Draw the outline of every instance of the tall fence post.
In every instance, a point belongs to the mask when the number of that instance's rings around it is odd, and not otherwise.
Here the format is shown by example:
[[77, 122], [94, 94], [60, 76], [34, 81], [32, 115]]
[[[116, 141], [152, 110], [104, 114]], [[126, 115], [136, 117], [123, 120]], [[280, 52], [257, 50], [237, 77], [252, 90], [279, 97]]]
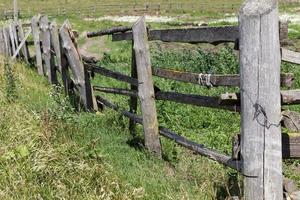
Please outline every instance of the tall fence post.
[[280, 66], [281, 62], [280, 53], [278, 15], [278, 9], [276, 0], [271, 1], [249, 0], [242, 7], [240, 11], [239, 25], [240, 29], [240, 51], [241, 95], [241, 111], [242, 115], [241, 126], [241, 155], [243, 166], [242, 170], [244, 177], [244, 194], [245, 200], [283, 199], [282, 178], [282, 156], [281, 129], [280, 125], [281, 117], [280, 78]]
[[141, 101], [143, 120], [143, 125], [145, 137], [145, 145], [148, 150], [154, 153], [159, 157], [161, 157], [161, 148], [159, 136], [158, 124], [156, 108], [155, 100], [155, 96], [152, 77], [152, 72], [151, 65], [149, 48], [147, 32], [146, 26], [145, 17], [141, 17], [136, 23], [133, 27], [133, 35], [135, 56], [139, 85], [139, 97]]
[[43, 54], [42, 54], [44, 59], [45, 69], [48, 79], [49, 83], [53, 84], [57, 84], [57, 77], [56, 73], [55, 64], [54, 58], [51, 52], [51, 36], [49, 22], [48, 17], [44, 15], [40, 19], [41, 38], [42, 44]]
[[41, 47], [40, 38], [40, 34], [39, 23], [40, 15], [36, 16], [34, 16], [31, 21], [31, 25], [33, 37], [34, 42], [35, 52], [36, 64], [38, 72], [39, 75], [43, 75], [45, 73], [43, 68], [42, 59]]

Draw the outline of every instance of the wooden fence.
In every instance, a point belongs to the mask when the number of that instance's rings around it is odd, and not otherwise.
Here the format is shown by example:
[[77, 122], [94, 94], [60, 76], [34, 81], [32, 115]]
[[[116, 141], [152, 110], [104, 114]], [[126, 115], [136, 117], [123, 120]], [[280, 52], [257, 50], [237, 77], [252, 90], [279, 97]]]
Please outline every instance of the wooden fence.
[[[50, 84], [60, 84], [64, 86], [66, 94], [78, 96], [86, 111], [98, 110], [98, 107], [108, 107], [130, 119], [129, 125], [130, 133], [135, 134], [135, 124], [140, 124], [144, 127], [145, 147], [161, 159], [162, 149], [160, 143], [160, 135], [170, 139], [200, 155], [205, 156], [224, 165], [239, 171], [245, 176], [245, 199], [276, 199], [282, 195], [282, 181], [281, 158], [289, 159], [300, 158], [300, 148], [299, 137], [290, 137], [286, 135], [281, 135], [280, 125], [281, 105], [300, 104], [300, 90], [290, 90], [280, 91], [280, 85], [288, 88], [292, 87], [294, 76], [290, 73], [280, 73], [280, 60], [300, 64], [300, 53], [280, 48], [279, 41], [279, 26], [276, 6], [266, 5], [266, 12], [260, 11], [247, 10], [247, 3], [242, 9], [239, 26], [213, 27], [208, 27], [189, 29], [147, 30], [145, 18], [141, 17], [132, 27], [114, 27], [110, 29], [87, 33], [87, 37], [96, 37], [106, 35], [112, 35], [112, 41], [132, 40], [132, 55], [131, 76], [110, 70], [97, 64], [97, 60], [80, 55], [74, 34], [68, 20], [59, 28], [55, 21], [50, 22], [46, 15], [33, 16], [30, 28], [24, 31], [21, 23], [14, 23], [0, 29], [0, 53], [13, 59], [21, 59], [35, 64], [38, 73], [46, 77]], [[221, 109], [240, 113], [242, 117], [241, 128], [241, 136], [235, 137], [232, 155], [226, 155], [189, 140], [170, 130], [158, 124], [155, 100], [161, 100], [217, 109]], [[160, 40], [166, 42], [203, 43], [217, 44], [226, 42], [235, 43], [236, 50], [240, 50], [240, 58], [241, 74], [202, 74], [169, 70], [161, 68], [152, 68], [149, 47], [149, 40]], [[161, 90], [153, 84], [153, 76], [210, 87], [240, 87], [240, 94], [222, 94], [213, 97], [193, 94], [185, 94]], [[91, 86], [91, 74], [97, 74], [130, 84], [130, 89]], [[94, 91], [128, 96], [130, 100], [129, 111], [121, 108], [116, 104], [100, 96], [95, 96]], [[29, 56], [28, 46], [31, 42], [34, 46], [35, 56]], [[138, 99], [141, 103], [142, 116], [137, 116]], [[28, 41], [29, 35], [33, 36], [33, 42]], [[273, 182], [265, 185], [264, 181]], [[256, 17], [258, 12], [261, 17]]]

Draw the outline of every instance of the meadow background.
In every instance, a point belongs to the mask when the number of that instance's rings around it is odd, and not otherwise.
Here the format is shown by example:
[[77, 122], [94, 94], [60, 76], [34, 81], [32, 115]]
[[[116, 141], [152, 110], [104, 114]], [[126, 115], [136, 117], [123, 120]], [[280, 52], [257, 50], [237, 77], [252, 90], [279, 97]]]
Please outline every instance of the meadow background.
[[[234, 196], [242, 196], [242, 176], [236, 172], [200, 156], [196, 155], [168, 140], [162, 138], [163, 160], [158, 160], [144, 150], [142, 127], [138, 127], [138, 136], [131, 136], [128, 131], [128, 120], [107, 108], [103, 112], [91, 113], [79, 112], [74, 109], [69, 98], [64, 96], [62, 88], [49, 86], [45, 77], [38, 76], [35, 68], [22, 62], [7, 66], [1, 57], [0, 75], [0, 199], [171, 199], [224, 199]], [[78, 45], [86, 53], [97, 57], [101, 60], [98, 64], [107, 68], [130, 75], [131, 57], [131, 42], [111, 42], [111, 36], [91, 39], [86, 38], [86, 32], [122, 25], [132, 25], [127, 21], [109, 20], [101, 18], [107, 16], [139, 15], [144, 14], [160, 17], [171, 17], [176, 20], [147, 23], [153, 28], [165, 28], [184, 27], [181, 22], [206, 22], [209, 26], [230, 25], [238, 23], [226, 19], [230, 17], [236, 17], [240, 1], [217, 0], [212, 2], [191, 0], [184, 1], [188, 7], [180, 7], [181, 1], [100, 1], [82, 0], [74, 1], [69, 0], [59, 1], [24, 0], [19, 2], [22, 20], [29, 23], [30, 17], [26, 15], [42, 12], [50, 15], [50, 19], [62, 24], [64, 20], [69, 19], [74, 29], [79, 32]], [[240, 125], [240, 118], [239, 114], [209, 108], [195, 107], [167, 102], [157, 101], [158, 118], [160, 124], [192, 140], [227, 154], [231, 155], [231, 141], [233, 136], [239, 133]], [[223, 44], [216, 46], [205, 44], [187, 44], [150, 41], [151, 59], [153, 67], [159, 67], [199, 73], [213, 73], [230, 74], [239, 73], [238, 60], [238, 53], [233, 50], [233, 44]], [[163, 90], [194, 94], [216, 96], [228, 92], [237, 92], [239, 88], [209, 88], [159, 78], [155, 78], [155, 83]], [[145, 8], [146, 3], [156, 3], [180, 6], [158, 12], [150, 10], [135, 11], [131, 9], [124, 9], [124, 4], [138, 4]], [[284, 164], [284, 175], [292, 179], [300, 186], [300, 172], [299, 161], [287, 160]], [[290, 24], [288, 49], [299, 50], [300, 32], [300, 24], [295, 21]], [[121, 83], [105, 77], [97, 76], [92, 80], [94, 85], [129, 88], [127, 84]], [[282, 62], [282, 71], [294, 73], [296, 78], [293, 89], [300, 87], [300, 66]], [[298, 2], [287, 4], [283, 2], [280, 6], [280, 14], [299, 15], [300, 6]], [[127, 110], [129, 98], [98, 93]], [[0, 9], [7, 10], [12, 7], [11, 2], [0, 0]], [[119, 4], [113, 9], [107, 9], [104, 4]], [[300, 111], [300, 106], [290, 106], [286, 109]], [[90, 11], [84, 12], [79, 10], [90, 6]], [[97, 11], [93, 12], [94, 1]], [[2, 24], [8, 23], [3, 17]], [[59, 15], [63, 8], [67, 11]], [[288, 133], [287, 129], [282, 132]]]

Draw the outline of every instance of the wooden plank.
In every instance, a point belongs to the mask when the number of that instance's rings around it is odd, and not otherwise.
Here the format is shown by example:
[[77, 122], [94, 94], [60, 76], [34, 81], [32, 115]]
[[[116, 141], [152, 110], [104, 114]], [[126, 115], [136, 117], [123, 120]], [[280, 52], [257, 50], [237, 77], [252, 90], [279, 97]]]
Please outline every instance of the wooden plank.
[[[291, 135], [283, 133], [281, 137], [282, 145], [282, 158], [285, 159], [299, 159], [300, 157], [300, 138], [299, 134], [294, 135], [296, 134]], [[240, 134], [239, 134], [235, 136], [233, 141], [234, 145], [233, 146], [233, 159], [240, 160], [240, 149], [241, 143], [240, 138]]]
[[6, 56], [11, 56], [12, 54], [12, 49], [10, 39], [10, 34], [9, 27], [7, 27], [3, 29], [4, 38], [5, 42]]
[[[284, 105], [295, 105], [300, 104], [300, 89], [295, 89], [297, 90], [283, 90], [279, 93], [281, 93], [281, 104]], [[240, 94], [238, 93], [228, 93], [224, 94], [221, 94], [220, 97], [220, 102], [222, 102], [224, 104], [229, 104], [230, 101], [232, 103], [230, 104], [239, 105], [240, 105]]]
[[[156, 76], [169, 79], [178, 81], [192, 83], [207, 86], [215, 86], [213, 87], [222, 86], [239, 87], [240, 85], [240, 79], [238, 74], [225, 75], [219, 74], [192, 73], [188, 72], [184, 72], [166, 69], [158, 68], [153, 68], [152, 72], [154, 76]], [[287, 74], [281, 74], [281, 86], [286, 87], [291, 87], [293, 82], [294, 78], [293, 74], [289, 73]]]
[[58, 84], [56, 71], [55, 67], [55, 63], [54, 58], [51, 53], [51, 37], [49, 23], [48, 17], [46, 15], [42, 15], [40, 19], [40, 24], [41, 36], [42, 46], [43, 52], [42, 50], [42, 55], [44, 62], [44, 69], [46, 70], [46, 74], [48, 78], [49, 83], [52, 84]]
[[283, 103], [286, 104], [300, 104], [300, 90], [298, 89], [296, 90], [291, 90], [281, 91], [281, 98]]
[[[20, 39], [19, 48], [21, 45], [22, 55], [23, 55], [26, 62], [29, 63], [29, 58], [30, 58], [29, 54], [29, 50], [28, 49], [27, 44], [26, 42], [31, 32], [31, 28], [26, 34], [26, 37], [23, 30], [22, 23], [20, 22], [18, 22], [16, 28], [17, 26], [17, 30], [19, 41]], [[25, 36], [26, 38], [24, 41]]]
[[[208, 148], [201, 144], [198, 144], [171, 131], [165, 128], [160, 126], [159, 129], [159, 133], [163, 136], [174, 141], [176, 143], [200, 155], [207, 157], [212, 160], [222, 164], [238, 171], [240, 171], [241, 167], [240, 162], [238, 161], [233, 160], [228, 156], [220, 153], [214, 150]], [[143, 125], [143, 118], [127, 111], [122, 110], [116, 105], [112, 103], [101, 97], [97, 96], [97, 102], [102, 105], [104, 105], [118, 112], [124, 116], [129, 118], [139, 124]]]
[[26, 37], [25, 35], [22, 41], [21, 41], [15, 53], [12, 57], [12, 59], [16, 59], [17, 55], [18, 55], [20, 50], [23, 48], [26, 43], [26, 41], [30, 35], [31, 33], [31, 29], [27, 32]]
[[138, 92], [139, 90], [139, 96], [141, 103], [143, 119], [143, 124], [145, 140], [145, 145], [148, 150], [156, 155], [161, 159], [161, 148], [159, 136], [157, 115], [156, 108], [152, 75], [150, 56], [148, 40], [145, 19], [145, 17], [141, 17], [136, 23], [133, 27], [133, 32], [134, 48], [138, 79], [139, 81]]
[[14, 21], [17, 22], [18, 20], [18, 5], [17, 0], [15, 0], [13, 1], [14, 5]]
[[90, 64], [86, 64], [86, 67], [88, 67], [90, 71], [94, 72], [92, 73], [97, 73], [102, 75], [108, 77], [121, 81], [128, 83], [132, 85], [138, 86], [138, 80], [134, 78], [131, 78], [131, 77], [118, 72], [115, 72], [105, 68], [98, 66], [96, 67]]
[[282, 180], [282, 154], [281, 131], [280, 123], [281, 119], [280, 86], [280, 69], [281, 59], [280, 54], [279, 31], [278, 14], [277, 1], [273, 0], [269, 1], [252, 0], [248, 0], [242, 7], [239, 14], [240, 48], [241, 97], [241, 111], [242, 115], [241, 120], [241, 144], [242, 172], [244, 176], [244, 199], [250, 199], [260, 200], [269, 199], [283, 199]]
[[[159, 91], [155, 93], [155, 99], [158, 100], [170, 101], [178, 103], [197, 106], [206, 107], [217, 109], [230, 110], [228, 111], [239, 112], [240, 110], [240, 104], [238, 101], [234, 100], [231, 102], [227, 100], [225, 101], [221, 101], [218, 97], [214, 97], [197, 95], [185, 94], [173, 92], [167, 92]], [[94, 90], [97, 91], [106, 93], [115, 94], [133, 97], [138, 97], [138, 93], [137, 90], [129, 90], [120, 88], [116, 88], [104, 87], [94, 86]]]
[[9, 33], [10, 43], [12, 44], [10, 44], [12, 48], [12, 55], [14, 55], [16, 51], [15, 36], [14, 38], [13, 28], [13, 24], [9, 25]]
[[[135, 79], [137, 79], [137, 69], [135, 57], [135, 53], [133, 48], [134, 44], [134, 42], [132, 42], [132, 55], [131, 72], [131, 77]], [[138, 100], [137, 96], [131, 96], [130, 101], [130, 112], [134, 114], [138, 113], [137, 112]], [[129, 123], [129, 130], [131, 134], [135, 136], [136, 134], [136, 128], [134, 120], [130, 120]], [[138, 89], [137, 85], [131, 84], [131, 90], [137, 91]]]
[[120, 26], [118, 27], [113, 27], [109, 29], [97, 31], [95, 32], [88, 32], [87, 35], [88, 38], [96, 37], [100, 36], [109, 35], [116, 33], [120, 33], [121, 31], [121, 33], [126, 32], [132, 30], [132, 27], [124, 26]]
[[[234, 42], [238, 39], [239, 35], [237, 26], [225, 26], [223, 27], [204, 27], [198, 28], [176, 29], [154, 30], [150, 30], [148, 33], [149, 40], [158, 40], [166, 42], [174, 42], [197, 43], [206, 43], [217, 44], [225, 42]], [[125, 33], [121, 33], [113, 34], [112, 39], [113, 41], [132, 40], [132, 32], [127, 32]]]
[[[19, 40], [17, 32], [17, 24], [14, 22], [10, 24], [13, 35], [15, 47], [15, 51], [16, 51], [18, 46], [19, 46]], [[23, 56], [21, 53], [21, 51], [18, 56], [21, 56], [19, 57]]]
[[299, 52], [295, 52], [287, 49], [281, 48], [281, 52], [282, 60], [288, 62], [300, 65], [300, 54]]
[[61, 44], [64, 49], [64, 54], [66, 57], [69, 65], [71, 69], [74, 80], [75, 85], [78, 89], [83, 104], [86, 110], [93, 110], [93, 100], [91, 91], [91, 87], [90, 83], [86, 82], [86, 72], [83, 64], [75, 46], [72, 41], [69, 28], [70, 26], [66, 20], [65, 22], [61, 28], [60, 27], [59, 33], [61, 41]]
[[38, 73], [39, 75], [43, 75], [47, 72], [44, 72], [42, 61], [41, 43], [40, 35], [39, 22], [40, 16], [34, 16], [31, 21], [31, 27], [33, 35], [35, 50], [36, 65], [37, 67]]
[[184, 94], [173, 92], [162, 92], [160, 91], [155, 94], [156, 99], [158, 100], [162, 100], [175, 102], [185, 104], [203, 107], [207, 107], [217, 109], [230, 110], [228, 111], [239, 112], [240, 108], [238, 104], [237, 105], [233, 104], [220, 103], [220, 101], [218, 97], [203, 96], [199, 95]]
[[292, 136], [285, 134], [283, 134], [282, 137], [282, 155], [284, 159], [299, 159], [300, 157], [300, 136]]
[[55, 62], [58, 69], [61, 74], [62, 72], [62, 59], [60, 45], [58, 30], [57, 24], [54, 20], [50, 25], [51, 45], [51, 49], [53, 50], [55, 57]]
[[[134, 97], [138, 97], [138, 92], [135, 90], [131, 90], [119, 88], [102, 87], [98, 86], [93, 86], [93, 89], [96, 91], [107, 93], [114, 94], [122, 95], [127, 96]], [[133, 113], [132, 111], [131, 113]]]
[[3, 32], [3, 28], [0, 28], [0, 53], [1, 55], [5, 55], [5, 42]]

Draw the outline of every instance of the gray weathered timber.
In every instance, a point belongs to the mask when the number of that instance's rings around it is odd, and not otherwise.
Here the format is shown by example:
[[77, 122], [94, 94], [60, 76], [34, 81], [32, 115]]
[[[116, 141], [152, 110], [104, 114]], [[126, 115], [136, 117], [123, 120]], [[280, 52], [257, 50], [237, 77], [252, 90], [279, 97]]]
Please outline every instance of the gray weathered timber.
[[[240, 85], [240, 78], [238, 74], [225, 75], [217, 74], [212, 74], [184, 72], [166, 69], [158, 68], [153, 68], [152, 71], [153, 75], [156, 76], [160, 77], [174, 80], [179, 81], [191, 83], [207, 86], [226, 86], [239, 87]], [[289, 73], [284, 73], [286, 74], [281, 74], [281, 86], [286, 87], [291, 87], [293, 82], [294, 77], [293, 74]]]
[[[239, 35], [238, 26], [226, 26], [224, 27], [203, 27], [199, 28], [177, 29], [154, 30], [150, 30], [148, 33], [149, 40], [158, 40], [166, 42], [174, 42], [197, 43], [206, 43], [217, 44], [225, 42], [234, 42], [238, 39]], [[114, 41], [128, 40], [132, 40], [132, 32], [128, 32], [122, 33], [113, 34], [112, 39]]]
[[[206, 107], [217, 109], [221, 109], [235, 112], [239, 112], [240, 110], [240, 105], [239, 101], [235, 100], [230, 101], [226, 100], [221, 100], [217, 97], [204, 96], [188, 94], [185, 94], [173, 92], [167, 92], [159, 91], [155, 93], [155, 99], [158, 100], [170, 101], [184, 104], [197, 106]], [[137, 90], [131, 90], [119, 88], [115, 88], [105, 87], [93, 86], [94, 90], [97, 91], [106, 93], [122, 95], [132, 97], [138, 97], [138, 93]]]
[[31, 27], [33, 35], [35, 50], [36, 65], [37, 67], [38, 73], [39, 75], [43, 75], [47, 72], [44, 72], [42, 60], [41, 43], [40, 35], [39, 22], [40, 16], [34, 16], [31, 21]]
[[[279, 93], [281, 93], [281, 104], [284, 105], [295, 105], [300, 104], [300, 90], [298, 89], [296, 90], [283, 90]], [[240, 94], [238, 93], [226, 93], [220, 95], [220, 103], [223, 104], [227, 105], [230, 102], [235, 105], [240, 105]]]
[[300, 104], [300, 90], [298, 89], [296, 90], [291, 90], [281, 91], [281, 95], [282, 101], [284, 104]]
[[[26, 41], [29, 37], [31, 33], [31, 29], [25, 34], [27, 35], [22, 38], [22, 42], [21, 40], [20, 43], [17, 49], [16, 50], [15, 54], [12, 56], [12, 59], [15, 59], [21, 50], [21, 48], [22, 50], [25, 44], [26, 46]], [[28, 61], [28, 56], [27, 58], [27, 63]]]
[[[26, 37], [27, 35], [26, 40], [25, 38], [24, 40], [25, 36], [23, 29], [22, 24], [23, 23], [19, 22], [17, 24], [17, 30], [18, 36], [20, 43], [18, 44], [20, 48], [21, 45], [22, 55], [24, 56], [24, 60], [28, 63], [29, 63], [29, 52], [28, 47], [26, 41], [28, 39], [29, 35], [27, 32]], [[30, 32], [31, 34], [31, 30], [30, 28]]]
[[43, 52], [42, 52], [44, 63], [44, 69], [46, 69], [46, 74], [48, 78], [49, 83], [52, 84], [57, 84], [57, 76], [55, 66], [54, 58], [51, 52], [51, 37], [49, 23], [48, 17], [46, 15], [42, 15], [44, 16], [41, 16], [40, 21], [41, 36], [42, 46]]
[[282, 60], [288, 62], [296, 64], [299, 64], [300, 66], [300, 54], [299, 52], [295, 52], [287, 49], [282, 48], [281, 51]]
[[86, 64], [86, 67], [88, 67], [90, 71], [100, 74], [104, 76], [108, 77], [121, 81], [128, 83], [132, 85], [138, 86], [138, 80], [129, 76], [123, 74], [119, 72], [115, 72], [110, 70], [103, 67], [98, 66], [96, 67], [92, 65], [88, 64]]
[[[17, 23], [14, 22], [10, 24], [13, 35], [15, 47], [15, 50], [17, 50], [17, 48], [19, 45], [19, 40], [17, 32]], [[19, 55], [20, 57], [24, 55], [21, 54], [21, 51], [18, 55]]]
[[12, 1], [14, 2], [14, 22], [17, 22], [18, 20], [18, 7], [17, 0]]
[[284, 159], [299, 159], [300, 157], [300, 136], [291, 136], [287, 134], [282, 134], [282, 155]]
[[300, 116], [298, 112], [289, 111], [287, 110], [288, 111], [283, 111], [282, 114], [283, 118], [282, 119], [283, 126], [294, 133], [300, 132]]
[[5, 47], [5, 42], [3, 32], [3, 28], [0, 28], [0, 53], [1, 55], [5, 55], [6, 52]]
[[9, 27], [7, 27], [3, 29], [3, 33], [5, 42], [6, 56], [11, 56], [12, 54], [12, 49], [10, 39], [10, 34]]
[[85, 107], [86, 110], [93, 110], [93, 100], [91, 90], [91, 84], [86, 82], [86, 72], [83, 64], [76, 48], [71, 39], [68, 21], [66, 21], [61, 28], [60, 27], [59, 33], [61, 44], [64, 50], [64, 55], [66, 56], [67, 60], [72, 72], [75, 86], [78, 88], [82, 102]]
[[141, 103], [143, 119], [143, 125], [145, 137], [145, 146], [149, 151], [154, 153], [161, 158], [161, 147], [158, 128], [158, 124], [156, 108], [152, 75], [150, 56], [146, 25], [145, 21], [145, 17], [141, 17], [136, 23], [133, 27], [133, 34], [135, 58], [137, 68], [137, 72], [139, 84], [138, 88], [139, 96]]
[[88, 32], [87, 35], [88, 38], [96, 37], [100, 36], [109, 35], [116, 33], [125, 32], [132, 30], [132, 27], [124, 26], [121, 26], [117, 27], [113, 27], [109, 29], [97, 31], [95, 32]]
[[13, 32], [14, 27], [13, 29], [13, 24], [10, 24], [9, 27], [9, 33], [10, 41], [12, 49], [12, 55], [14, 55], [16, 51], [16, 47], [17, 48], [15, 43], [14, 30]]
[[94, 91], [97, 91], [106, 93], [122, 95], [126, 96], [135, 97], [137, 98], [138, 96], [138, 92], [134, 90], [131, 90], [119, 88], [102, 87], [100, 86], [93, 86]]
[[267, 1], [253, 0], [248, 0], [242, 7], [239, 14], [240, 48], [241, 98], [241, 111], [242, 115], [241, 120], [241, 155], [243, 166], [242, 172], [244, 176], [244, 196], [245, 200], [257, 200], [274, 199], [278, 200], [283, 198], [282, 181], [282, 158], [281, 129], [280, 125], [281, 117], [280, 90], [280, 66], [281, 62], [279, 38], [279, 28], [277, 2], [274, 0]]
[[[183, 137], [165, 128], [160, 126], [159, 129], [159, 133], [163, 136], [174, 141], [175, 142], [180, 145], [200, 155], [207, 157], [212, 160], [222, 164], [235, 170], [240, 171], [241, 167], [240, 162], [238, 161], [232, 160], [229, 156], [225, 155], [222, 154], [214, 150], [207, 148], [203, 145], [202, 144], [198, 144]], [[139, 124], [143, 125], [143, 118], [127, 111], [122, 110], [116, 105], [112, 103], [101, 97], [97, 96], [96, 98], [98, 103], [101, 105], [104, 105], [118, 112], [122, 115], [129, 118]]]
[[[135, 53], [133, 48], [134, 44], [134, 42], [132, 42], [132, 55], [131, 72], [131, 77], [137, 79], [137, 69], [135, 57]], [[130, 99], [130, 112], [135, 114], [137, 113], [138, 99], [136, 96], [131, 96]], [[134, 120], [131, 120], [130, 118], [129, 125], [129, 130], [131, 134], [132, 135], [136, 135], [136, 128]], [[138, 90], [138, 87], [136, 85], [132, 84], [131, 86], [131, 90], [136, 91]]]
[[54, 20], [50, 25], [51, 44], [51, 48], [55, 54], [55, 62], [58, 69], [61, 74], [62, 72], [62, 61], [60, 45], [58, 30], [57, 24]]
[[203, 96], [197, 95], [188, 94], [184, 94], [173, 92], [165, 92], [159, 91], [155, 93], [156, 100], [160, 100], [171, 101], [173, 102], [191, 105], [204, 107], [208, 107], [210, 108], [227, 110], [235, 112], [239, 112], [240, 108], [238, 104], [230, 104], [232, 103], [225, 104], [227, 103], [221, 104], [221, 103], [218, 97]]

